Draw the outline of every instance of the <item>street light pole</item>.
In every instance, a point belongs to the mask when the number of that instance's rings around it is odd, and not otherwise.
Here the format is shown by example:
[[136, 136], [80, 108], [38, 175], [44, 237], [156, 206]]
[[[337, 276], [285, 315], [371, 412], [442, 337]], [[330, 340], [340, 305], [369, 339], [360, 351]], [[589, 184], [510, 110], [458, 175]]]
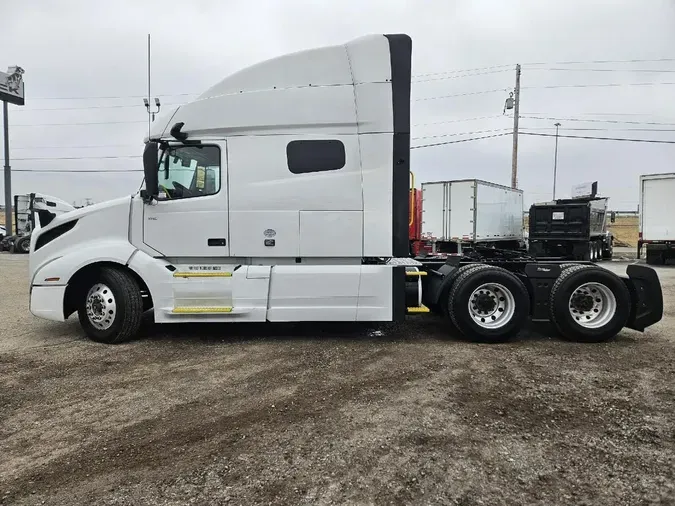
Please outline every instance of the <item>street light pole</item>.
[[557, 165], [558, 143], [558, 138], [560, 123], [555, 123], [556, 130], [555, 139], [555, 151], [554, 160], [553, 183], [553, 200], [557, 199], [556, 198], [556, 189], [557, 169]]
[[155, 97], [154, 101], [157, 109], [153, 111], [150, 104], [151, 100], [151, 37], [148, 33], [148, 45], [147, 49], [148, 63], [148, 97], [143, 99], [148, 115], [148, 138], [149, 140], [151, 129], [151, 122], [154, 121], [156, 113], [159, 113], [161, 104], [159, 98]]
[[8, 235], [13, 235], [12, 218], [12, 201], [11, 178], [11, 170], [9, 148], [9, 135], [8, 112], [8, 105], [7, 101], [3, 101], [3, 124], [4, 146], [4, 185], [5, 207], [5, 227]]

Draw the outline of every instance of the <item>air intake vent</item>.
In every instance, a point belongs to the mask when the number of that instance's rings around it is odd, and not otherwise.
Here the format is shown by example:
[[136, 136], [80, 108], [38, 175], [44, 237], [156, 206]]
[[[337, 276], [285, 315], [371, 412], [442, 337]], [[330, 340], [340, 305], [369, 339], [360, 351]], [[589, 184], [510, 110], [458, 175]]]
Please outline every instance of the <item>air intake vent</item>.
[[35, 251], [52, 241], [64, 234], [68, 232], [74, 228], [78, 220], [72, 220], [40, 234], [37, 239], [35, 246]]

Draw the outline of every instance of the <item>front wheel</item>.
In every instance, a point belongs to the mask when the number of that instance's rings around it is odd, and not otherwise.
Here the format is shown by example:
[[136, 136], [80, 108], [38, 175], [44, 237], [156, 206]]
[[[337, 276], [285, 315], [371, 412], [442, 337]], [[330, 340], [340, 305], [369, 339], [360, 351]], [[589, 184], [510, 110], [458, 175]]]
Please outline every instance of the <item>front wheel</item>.
[[15, 246], [15, 250], [21, 253], [25, 254], [29, 253], [30, 249], [30, 237], [23, 237], [17, 241]]
[[622, 280], [613, 273], [603, 268], [580, 265], [564, 269], [552, 287], [550, 298], [550, 312], [551, 320], [565, 339], [586, 342], [602, 342], [617, 335], [625, 325], [630, 313], [630, 294]]
[[448, 303], [448, 313], [455, 326], [468, 338], [480, 342], [503, 342], [517, 334], [526, 323], [529, 316], [530, 306], [529, 296], [526, 288], [519, 278], [507, 270], [492, 266], [478, 265], [465, 271], [457, 277], [449, 294]]
[[134, 337], [140, 328], [143, 311], [143, 301], [140, 289], [136, 281], [129, 273], [113, 268], [104, 267], [93, 278], [92, 282], [88, 283], [83, 291], [78, 310], [80, 324], [90, 339], [107, 344], [116, 344]]

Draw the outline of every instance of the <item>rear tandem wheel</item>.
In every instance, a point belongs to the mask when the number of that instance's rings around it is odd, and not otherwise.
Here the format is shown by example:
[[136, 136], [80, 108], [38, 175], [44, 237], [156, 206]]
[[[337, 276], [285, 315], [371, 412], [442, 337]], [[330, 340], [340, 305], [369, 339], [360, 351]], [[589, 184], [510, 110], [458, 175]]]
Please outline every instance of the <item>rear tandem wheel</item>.
[[611, 338], [620, 332], [627, 322], [630, 311], [630, 294], [624, 283], [617, 275], [603, 268], [586, 265], [575, 265], [564, 268], [552, 287], [549, 304], [551, 321], [565, 339], [584, 342], [600, 342]]
[[503, 342], [516, 335], [524, 326], [529, 318], [530, 304], [529, 295], [525, 286], [517, 276], [503, 268], [483, 264], [479, 265], [469, 266], [455, 279], [447, 298], [448, 315], [455, 326], [469, 339], [480, 342]]

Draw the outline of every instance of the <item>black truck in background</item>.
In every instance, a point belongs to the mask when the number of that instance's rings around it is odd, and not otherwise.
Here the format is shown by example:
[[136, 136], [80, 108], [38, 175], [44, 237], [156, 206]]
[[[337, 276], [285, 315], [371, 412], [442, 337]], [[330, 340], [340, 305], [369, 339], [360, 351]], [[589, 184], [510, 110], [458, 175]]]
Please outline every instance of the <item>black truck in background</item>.
[[567, 199], [559, 199], [550, 202], [533, 204], [529, 211], [529, 233], [528, 242], [529, 254], [536, 258], [548, 258], [590, 261], [597, 261], [603, 259], [611, 259], [613, 255], [613, 237], [608, 228], [608, 220], [613, 223], [615, 219], [615, 213], [607, 211], [608, 198], [595, 196], [595, 187], [592, 195]]

